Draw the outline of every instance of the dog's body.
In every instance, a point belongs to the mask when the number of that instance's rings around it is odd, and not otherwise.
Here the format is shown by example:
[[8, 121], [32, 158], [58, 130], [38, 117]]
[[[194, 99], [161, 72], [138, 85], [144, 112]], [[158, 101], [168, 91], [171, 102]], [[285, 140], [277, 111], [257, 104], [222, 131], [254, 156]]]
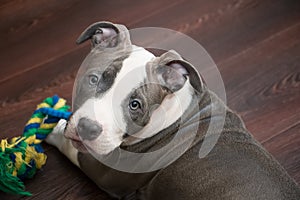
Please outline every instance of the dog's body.
[[[63, 135], [65, 122], [61, 121], [61, 125], [47, 139], [49, 143], [56, 146], [75, 164], [83, 171], [101, 188], [113, 196], [120, 199], [182, 199], [186, 200], [203, 199], [300, 199], [300, 190], [295, 182], [290, 178], [282, 167], [252, 137], [246, 129], [241, 119], [225, 105], [215, 94], [208, 90], [193, 67], [182, 59], [176, 52], [170, 51], [157, 58], [145, 49], [131, 45], [127, 29], [123, 26], [113, 24], [106, 22], [92, 24], [80, 37], [78, 41], [80, 43], [88, 39], [92, 40], [93, 49], [84, 62], [76, 84], [73, 108], [74, 114], [67, 126], [65, 133], [66, 139]], [[132, 171], [121, 171], [98, 160], [96, 155], [106, 156], [111, 155], [117, 158], [116, 163], [122, 162], [122, 150], [137, 153], [142, 155], [162, 149], [169, 144], [171, 147], [143, 161], [143, 156], [131, 163]], [[219, 139], [208, 155], [203, 158], [199, 158], [199, 151], [204, 140], [209, 140], [217, 135]], [[221, 134], [211, 131], [209, 136], [206, 135], [211, 121], [218, 124], [225, 112], [225, 122]], [[123, 159], [132, 160], [135, 154], [131, 154]], [[139, 166], [147, 167], [148, 171], [139, 171]], [[212, 112], [213, 108], [224, 112]], [[179, 131], [180, 138], [175, 139]]]

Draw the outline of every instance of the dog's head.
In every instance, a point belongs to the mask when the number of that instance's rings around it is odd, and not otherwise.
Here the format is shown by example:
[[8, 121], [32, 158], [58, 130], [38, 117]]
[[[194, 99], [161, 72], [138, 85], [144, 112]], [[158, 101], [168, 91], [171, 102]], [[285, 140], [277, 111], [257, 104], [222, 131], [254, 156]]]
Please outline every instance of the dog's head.
[[123, 25], [117, 25], [107, 22], [99, 22], [88, 27], [81, 35], [76, 43], [81, 43], [89, 39], [91, 40], [92, 46], [91, 51], [84, 61], [78, 74], [75, 85], [73, 95], [73, 115], [67, 127], [65, 135], [74, 141], [74, 146], [81, 150], [82, 144], [95, 153], [102, 155], [108, 154], [130, 138], [134, 138], [133, 143], [152, 136], [176, 122], [188, 108], [192, 100], [195, 91], [200, 91], [202, 87], [202, 82], [200, 77], [194, 67], [189, 63], [183, 60], [181, 56], [174, 51], [169, 51], [157, 57], [143, 48], [132, 45], [130, 41], [128, 30]]

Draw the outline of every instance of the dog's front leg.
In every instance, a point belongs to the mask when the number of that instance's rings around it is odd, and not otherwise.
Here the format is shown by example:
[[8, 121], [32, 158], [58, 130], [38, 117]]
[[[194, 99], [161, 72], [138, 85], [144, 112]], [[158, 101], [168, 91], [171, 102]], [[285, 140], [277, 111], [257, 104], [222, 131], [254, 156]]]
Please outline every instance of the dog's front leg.
[[61, 119], [58, 123], [56, 127], [53, 129], [52, 133], [49, 134], [45, 141], [49, 144], [50, 144], [56, 147], [66, 156], [77, 166], [79, 167], [78, 156], [78, 151], [72, 144], [71, 140], [66, 138], [64, 135], [64, 131], [67, 123], [66, 120]]

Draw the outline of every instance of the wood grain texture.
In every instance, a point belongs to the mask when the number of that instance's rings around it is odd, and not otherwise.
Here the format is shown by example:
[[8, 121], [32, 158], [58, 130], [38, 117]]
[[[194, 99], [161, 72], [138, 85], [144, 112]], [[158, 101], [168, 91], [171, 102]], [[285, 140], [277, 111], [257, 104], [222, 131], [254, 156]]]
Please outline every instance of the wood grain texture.
[[[125, 0], [103, 1], [88, 0], [84, 1], [74, 0], [61, 1], [57, 0], [45, 1], [23, 0], [1, 0], [0, 5], [0, 71], [0, 138], [12, 137], [20, 134], [26, 121], [34, 109], [36, 104], [46, 97], [57, 94], [66, 98], [71, 103], [73, 82], [80, 64], [89, 50], [89, 44], [77, 46], [75, 41], [83, 29], [91, 23], [102, 20], [107, 20], [123, 24], [130, 28], [150, 26], [164, 27], [182, 32], [190, 36], [200, 43], [212, 57], [217, 64], [223, 78], [227, 94], [228, 105], [239, 113], [245, 121], [246, 125], [258, 141], [287, 169], [288, 173], [300, 184], [300, 65], [300, 3], [296, 0], [267, 0], [263, 1], [253, 0], [229, 0], [225, 1], [217, 0], [212, 1], [196, 0], [167, 0], [155, 1]], [[78, 169], [54, 148], [45, 144], [48, 161], [45, 167], [31, 180], [26, 181], [26, 186], [34, 195], [28, 198], [17, 197], [0, 193], [0, 199], [109, 199], [107, 195], [103, 192]]]

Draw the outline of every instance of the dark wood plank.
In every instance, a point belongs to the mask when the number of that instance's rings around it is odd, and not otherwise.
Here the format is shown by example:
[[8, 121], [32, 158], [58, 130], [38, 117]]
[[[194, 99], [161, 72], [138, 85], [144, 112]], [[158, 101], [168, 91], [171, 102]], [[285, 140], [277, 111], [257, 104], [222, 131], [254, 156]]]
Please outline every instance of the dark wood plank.
[[[293, 2], [281, 1], [277, 4], [272, 1], [265, 1], [259, 4], [252, 1], [239, 2], [231, 1], [225, 4], [220, 3], [216, 8], [216, 2], [210, 3], [205, 3], [202, 1], [197, 1], [188, 3], [179, 1], [178, 3], [163, 2], [159, 4], [144, 5], [143, 10], [148, 14], [141, 18], [135, 17], [140, 10], [142, 5], [137, 4], [138, 8], [132, 7], [133, 12], [129, 15], [123, 12], [124, 16], [119, 14], [120, 19], [116, 19], [105, 11], [101, 12], [101, 6], [92, 5], [100, 10], [89, 10], [89, 17], [83, 16], [86, 7], [91, 5], [88, 3], [67, 7], [68, 11], [72, 17], [75, 13], [74, 19], [88, 18], [90, 21], [83, 25], [74, 22], [63, 18], [60, 11], [51, 15], [57, 16], [52, 24], [40, 23], [41, 28], [37, 31], [29, 35], [25, 42], [18, 40], [10, 43], [17, 43], [19, 48], [13, 48], [14, 54], [6, 48], [1, 65], [11, 67], [3, 67], [2, 78], [2, 89], [6, 89], [5, 84], [12, 85], [14, 80], [18, 80], [20, 74], [25, 73], [24, 77], [31, 77], [31, 72], [44, 65], [66, 54], [70, 53], [68, 60], [75, 62], [67, 66], [57, 65], [47, 69], [51, 70], [55, 68], [62, 69], [77, 69], [79, 64], [76, 60], [77, 56], [73, 56], [72, 51], [77, 48], [82, 48], [75, 46], [74, 41], [84, 27], [91, 22], [95, 15], [104, 18], [98, 13], [107, 14], [114, 21], [120, 21], [130, 27], [141, 26], [161, 26], [170, 28], [188, 33], [202, 44], [209, 52], [217, 62], [226, 56], [229, 56], [241, 50], [240, 49], [251, 45], [270, 34], [275, 32], [299, 19], [299, 6], [295, 6]], [[16, 85], [10, 90], [4, 93], [3, 99], [11, 99], [18, 98], [22, 93], [30, 91], [35, 83], [29, 78], [28, 83], [20, 88]], [[51, 80], [48, 75], [39, 84], [44, 85]], [[174, 18], [172, 14], [182, 13], [182, 10], [189, 10], [184, 15], [180, 15]], [[7, 76], [4, 70], [13, 70], [18, 72]], [[268, 23], [263, 23], [259, 26], [255, 26], [257, 22], [266, 19]], [[47, 33], [47, 40], [42, 48], [39, 44], [44, 43], [44, 36], [46, 31]], [[105, 7], [113, 6], [117, 9], [124, 4], [119, 5], [116, 3]], [[219, 47], [225, 45], [229, 49], [221, 51]], [[5, 55], [16, 55], [19, 59], [15, 60], [9, 56]], [[270, 7], [269, 12], [264, 12], [264, 7]], [[28, 45], [32, 48], [29, 55], [27, 49]], [[16, 36], [11, 34], [11, 38], [19, 38]], [[182, 29], [183, 25], [190, 28]], [[68, 23], [68, 29], [63, 28]], [[236, 31], [236, 27], [240, 27], [239, 31]], [[201, 26], [195, 22], [200, 21]], [[221, 56], [220, 51], [225, 54]], [[35, 55], [34, 60], [33, 59], [31, 55]], [[2, 37], [9, 37], [7, 34]], [[239, 14], [239, 18], [234, 17]], [[23, 53], [18, 53], [21, 49]], [[82, 9], [81, 13], [78, 9]]]
[[[0, 37], [6, 39], [0, 43], [0, 58], [1, 62], [0, 85], [4, 91], [0, 98], [0, 100], [11, 100], [17, 98], [23, 93], [33, 88], [34, 83], [32, 81], [37, 73], [43, 78], [39, 85], [43, 86], [56, 76], [49, 76], [38, 73], [40, 67], [47, 71], [78, 69], [80, 63], [75, 61], [79, 52], [74, 52], [79, 48], [81, 52], [84, 47], [90, 45], [76, 46], [75, 41], [82, 31], [91, 23], [102, 20], [108, 20], [128, 24], [132, 21], [140, 21], [139, 14], [144, 11], [144, 17], [149, 17], [156, 12], [170, 6], [177, 4], [177, 2], [170, 3], [166, 0], [162, 1], [158, 4], [152, 1], [141, 1], [135, 0], [130, 3], [123, 1], [70, 1], [62, 4], [58, 1], [50, 7], [44, 2], [27, 1], [25, 2], [13, 1], [4, 6], [0, 7], [0, 31]], [[62, 57], [72, 62], [66, 66], [61, 65], [51, 66], [48, 64]], [[14, 82], [21, 81], [20, 76], [28, 77], [27, 84], [20, 87], [15, 83], [9, 90], [5, 90], [7, 83], [10, 87]], [[87, 53], [87, 49], [81, 56]], [[47, 69], [44, 65], [48, 65]], [[7, 21], [5, 19], [12, 19]]]
[[[300, 70], [299, 66], [300, 56], [298, 52], [300, 52], [300, 42], [299, 38], [300, 30], [300, 23], [286, 29], [276, 34], [254, 46], [245, 50], [221, 63], [221, 71], [227, 90], [228, 102], [229, 106], [240, 113], [245, 120], [248, 127], [259, 141], [263, 141], [276, 134], [284, 129], [293, 125], [299, 121], [299, 109], [300, 95], [299, 78]], [[277, 47], [280, 43], [280, 48]]]
[[[184, 2], [173, 7], [171, 9], [144, 20], [136, 24], [137, 27], [150, 26], [165, 27], [180, 31], [187, 34], [197, 40], [208, 52], [217, 63], [226, 58], [238, 53], [243, 50], [257, 43], [273, 34], [298, 22], [300, 18], [300, 3], [296, 0], [279, 0], [275, 1], [269, 0], [264, 1], [248, 0], [231, 0], [225, 2], [221, 1], [195, 1], [188, 3]], [[173, 16], [175, 12], [176, 17]]]

